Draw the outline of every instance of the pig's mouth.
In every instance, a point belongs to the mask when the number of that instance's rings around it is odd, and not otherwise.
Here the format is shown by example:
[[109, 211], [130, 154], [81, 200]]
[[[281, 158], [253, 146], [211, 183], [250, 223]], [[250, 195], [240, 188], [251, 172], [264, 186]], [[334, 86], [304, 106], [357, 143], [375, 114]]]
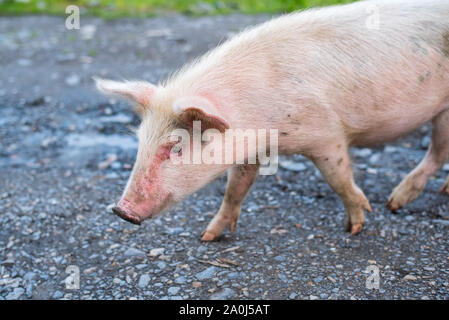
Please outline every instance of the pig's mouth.
[[139, 225], [141, 224], [141, 218], [135, 214], [131, 212], [127, 212], [122, 209], [118, 207], [115, 207], [112, 209], [113, 213], [114, 213], [121, 218], [129, 222], [134, 224]]

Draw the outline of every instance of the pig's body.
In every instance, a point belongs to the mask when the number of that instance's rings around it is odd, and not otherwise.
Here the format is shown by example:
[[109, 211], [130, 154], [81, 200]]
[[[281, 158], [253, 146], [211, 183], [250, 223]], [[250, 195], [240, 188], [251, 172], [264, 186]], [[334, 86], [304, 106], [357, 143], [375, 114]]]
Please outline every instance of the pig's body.
[[[444, 164], [449, 154], [449, 85], [449, 0], [416, 1], [384, 1], [363, 1], [351, 5], [314, 10], [283, 16], [240, 34], [191, 65], [182, 70], [163, 85], [151, 91], [151, 102], [147, 103], [152, 112], [174, 117], [171, 107], [176, 101], [185, 97], [198, 96], [208, 100], [214, 106], [214, 113], [231, 128], [279, 129], [279, 152], [284, 154], [301, 153], [313, 161], [342, 200], [348, 215], [348, 230], [357, 234], [364, 225], [364, 209], [371, 210], [367, 199], [353, 181], [348, 150], [351, 145], [366, 146], [395, 139], [432, 120], [435, 127], [430, 149], [422, 163], [395, 189], [388, 203], [389, 209], [396, 210], [417, 196], [431, 175]], [[214, 240], [226, 225], [234, 229], [240, 210], [241, 202], [257, 174], [257, 165], [233, 166], [230, 172], [228, 186], [222, 207], [203, 235], [203, 240]], [[130, 215], [145, 218], [144, 214], [131, 209], [136, 197], [143, 201], [142, 173], [135, 171], [117, 211], [124, 218]], [[185, 180], [191, 185], [165, 189], [176, 201], [205, 184], [225, 170], [227, 166], [214, 166], [208, 174]], [[379, 25], [366, 25], [377, 11], [379, 15]], [[113, 92], [103, 85], [103, 90]]]

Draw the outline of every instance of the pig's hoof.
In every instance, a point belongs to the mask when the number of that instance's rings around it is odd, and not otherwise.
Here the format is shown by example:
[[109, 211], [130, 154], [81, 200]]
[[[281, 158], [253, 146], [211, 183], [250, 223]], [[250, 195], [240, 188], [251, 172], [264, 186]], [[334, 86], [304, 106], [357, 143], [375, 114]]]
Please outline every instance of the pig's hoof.
[[216, 240], [219, 236], [212, 232], [207, 230], [203, 232], [202, 235], [201, 241], [206, 242], [210, 242]]
[[449, 181], [447, 182], [441, 187], [440, 192], [442, 193], [449, 194]]
[[388, 210], [394, 212], [400, 209], [402, 206], [392, 198], [390, 198], [387, 202], [386, 206]]
[[394, 212], [402, 208], [404, 204], [408, 202], [406, 198], [397, 191], [395, 189], [391, 195], [388, 200], [386, 204], [386, 208], [391, 211]]
[[349, 220], [346, 225], [345, 231], [351, 233], [351, 235], [355, 235], [359, 234], [362, 230], [364, 226], [364, 224], [362, 223], [358, 223], [352, 224]]
[[351, 230], [351, 235], [355, 235], [359, 234], [362, 230], [363, 228], [363, 224], [359, 223], [357, 224], [352, 225]]

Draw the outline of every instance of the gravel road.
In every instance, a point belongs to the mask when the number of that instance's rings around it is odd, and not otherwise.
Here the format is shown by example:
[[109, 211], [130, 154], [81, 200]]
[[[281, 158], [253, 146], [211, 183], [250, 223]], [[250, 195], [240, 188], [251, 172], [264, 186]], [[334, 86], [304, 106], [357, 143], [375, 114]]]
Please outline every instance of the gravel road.
[[[385, 203], [391, 190], [422, 158], [429, 143], [429, 125], [397, 143], [370, 149], [352, 149], [356, 180], [371, 202], [373, 213], [367, 215], [367, 226], [359, 236], [351, 236], [344, 232], [345, 216], [342, 204], [309, 161], [300, 156], [282, 158], [277, 176], [259, 177], [245, 202], [236, 233], [231, 236], [227, 232], [215, 243], [200, 243], [200, 234], [220, 204], [225, 189], [225, 177], [220, 178], [161, 216], [138, 227], [119, 219], [111, 213], [111, 207], [118, 199], [132, 167], [136, 151], [136, 141], [130, 127], [138, 125], [138, 119], [127, 104], [106, 98], [96, 93], [91, 79], [93, 75], [118, 79], [143, 79], [155, 82], [162, 79], [178, 67], [246, 26], [266, 20], [269, 16], [244, 16], [240, 15], [194, 18], [173, 15], [153, 19], [104, 21], [99, 19], [81, 17], [82, 30], [67, 31], [62, 17], [1, 17], [0, 25], [0, 299], [449, 299], [449, 197], [437, 192], [449, 173], [449, 165], [440, 171], [417, 200], [396, 214], [386, 211]], [[80, 289], [72, 289], [66, 283], [71, 265], [79, 270]], [[372, 276], [368, 269], [379, 271], [379, 288], [369, 289]]]

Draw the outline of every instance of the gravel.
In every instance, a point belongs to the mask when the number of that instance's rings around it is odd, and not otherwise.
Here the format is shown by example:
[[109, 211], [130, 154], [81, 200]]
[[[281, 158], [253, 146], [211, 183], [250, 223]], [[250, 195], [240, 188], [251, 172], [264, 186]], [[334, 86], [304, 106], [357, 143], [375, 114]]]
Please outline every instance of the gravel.
[[141, 289], [143, 289], [147, 288], [147, 287], [150, 282], [151, 278], [148, 274], [145, 274], [141, 276], [139, 280], [138, 285]]
[[[39, 16], [21, 17], [2, 17], [0, 23], [0, 209], [0, 299], [331, 299], [447, 299], [449, 295], [449, 241], [448, 232], [449, 210], [447, 196], [437, 192], [447, 177], [447, 166], [432, 179], [418, 199], [393, 215], [384, 208], [390, 192], [423, 157], [430, 133], [430, 125], [425, 126], [408, 137], [386, 146], [352, 150], [355, 179], [371, 202], [373, 213], [368, 214], [366, 227], [359, 236], [351, 236], [344, 232], [345, 216], [343, 205], [312, 164], [302, 156], [281, 157], [279, 170], [275, 176], [261, 176], [249, 192], [235, 233], [231, 236], [227, 230], [215, 243], [200, 243], [200, 234], [219, 207], [225, 188], [225, 176], [221, 177], [163, 214], [139, 226], [131, 225], [112, 214], [111, 209], [121, 195], [135, 159], [137, 142], [129, 128], [138, 125], [139, 119], [126, 103], [101, 96], [93, 89], [92, 76], [119, 79], [140, 79], [156, 82], [180, 66], [242, 28], [266, 20], [267, 16], [247, 16], [237, 15], [194, 18], [173, 15], [151, 19], [108, 21], [85, 17], [82, 22], [87, 29], [82, 31], [65, 31], [63, 18]], [[380, 288], [368, 289], [366, 285], [372, 272], [378, 270]], [[221, 258], [234, 262], [225, 267], [215, 265]]]
[[199, 280], [203, 281], [204, 280], [213, 278], [213, 277], [218, 270], [218, 268], [216, 267], [209, 267], [203, 271], [196, 274], [196, 278]]

